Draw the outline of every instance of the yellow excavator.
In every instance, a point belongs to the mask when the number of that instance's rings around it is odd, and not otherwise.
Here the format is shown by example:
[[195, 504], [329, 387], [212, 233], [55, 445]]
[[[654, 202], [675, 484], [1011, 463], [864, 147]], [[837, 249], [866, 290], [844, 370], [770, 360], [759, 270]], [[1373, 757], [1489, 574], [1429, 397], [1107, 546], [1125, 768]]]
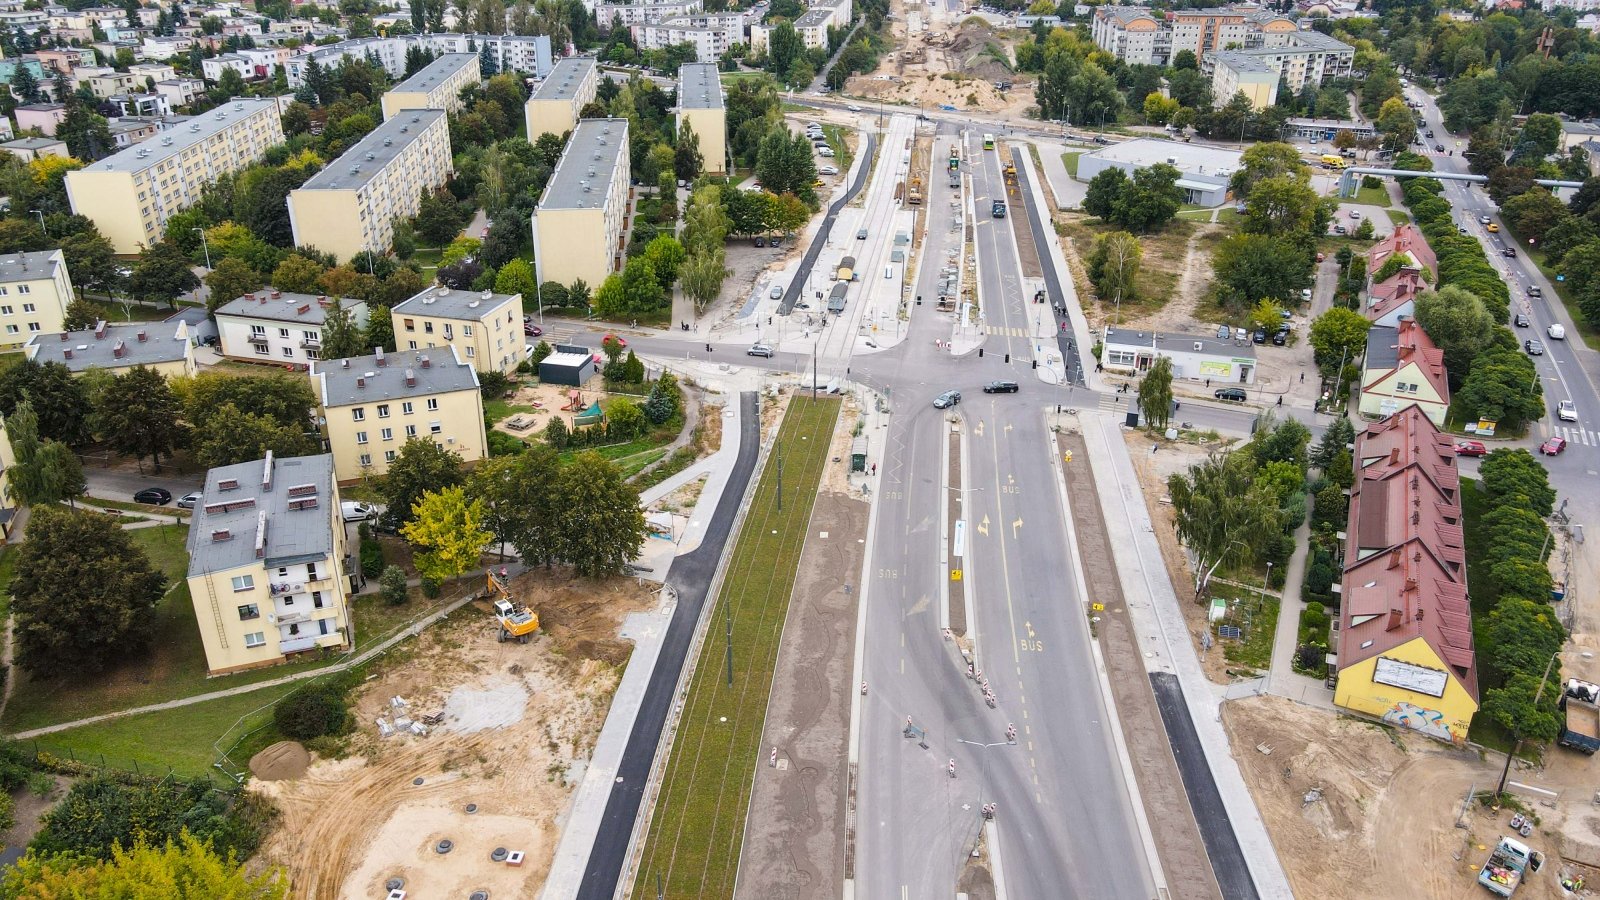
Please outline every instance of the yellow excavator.
[[499, 624], [498, 642], [514, 640], [520, 643], [527, 643], [539, 628], [540, 622], [538, 615], [525, 605], [518, 603], [511, 594], [507, 575], [503, 567], [498, 573], [491, 568], [487, 573], [486, 597], [490, 600]]

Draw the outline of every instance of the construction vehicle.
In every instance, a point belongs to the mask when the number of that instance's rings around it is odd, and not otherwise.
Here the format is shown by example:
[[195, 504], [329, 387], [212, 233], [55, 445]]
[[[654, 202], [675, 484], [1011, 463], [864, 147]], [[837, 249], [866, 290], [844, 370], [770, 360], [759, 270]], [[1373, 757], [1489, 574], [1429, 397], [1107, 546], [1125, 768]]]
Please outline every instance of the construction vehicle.
[[907, 204], [914, 206], [921, 205], [923, 198], [923, 194], [922, 179], [918, 176], [914, 176], [910, 179], [907, 200]]
[[948, 170], [958, 170], [960, 166], [960, 158], [959, 147], [953, 143], [949, 152]]
[[1504, 897], [1512, 896], [1520, 884], [1526, 870], [1532, 861], [1536, 870], [1539, 864], [1532, 858], [1536, 855], [1525, 845], [1509, 837], [1503, 836], [1480, 871], [1478, 882], [1492, 893]]
[[1008, 185], [1016, 185], [1017, 181], [1017, 170], [1014, 162], [1008, 162], [1004, 169], [1004, 174], [1005, 180]]
[[485, 595], [490, 600], [499, 624], [498, 642], [515, 641], [526, 644], [541, 625], [538, 615], [525, 605], [518, 603], [511, 594], [507, 575], [503, 566], [498, 573], [492, 569], [487, 572], [487, 583]]
[[994, 218], [1005, 218], [1007, 214], [1007, 207], [1005, 201], [996, 199], [992, 201], [991, 210], [991, 216]]
[[1591, 755], [1600, 749], [1600, 705], [1596, 705], [1600, 697], [1600, 686], [1576, 679], [1569, 679], [1560, 702], [1560, 707], [1565, 716], [1558, 744]]

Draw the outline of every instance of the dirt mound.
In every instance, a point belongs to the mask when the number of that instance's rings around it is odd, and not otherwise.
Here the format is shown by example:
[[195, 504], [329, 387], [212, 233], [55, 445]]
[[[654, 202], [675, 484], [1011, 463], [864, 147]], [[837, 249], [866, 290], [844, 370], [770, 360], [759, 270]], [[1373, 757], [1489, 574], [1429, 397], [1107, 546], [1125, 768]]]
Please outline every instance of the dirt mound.
[[253, 756], [249, 762], [249, 768], [255, 778], [264, 781], [280, 781], [297, 779], [303, 775], [311, 763], [311, 755], [300, 742], [286, 740], [270, 745]]

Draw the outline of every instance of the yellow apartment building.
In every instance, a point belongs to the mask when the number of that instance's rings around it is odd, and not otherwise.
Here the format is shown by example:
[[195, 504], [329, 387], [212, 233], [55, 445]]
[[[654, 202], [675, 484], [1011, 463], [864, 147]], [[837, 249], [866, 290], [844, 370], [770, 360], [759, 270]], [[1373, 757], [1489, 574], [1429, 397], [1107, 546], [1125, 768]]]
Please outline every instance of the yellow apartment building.
[[416, 215], [422, 195], [445, 185], [453, 171], [447, 116], [443, 109], [408, 109], [387, 119], [340, 157], [288, 195], [288, 209], [296, 247], [312, 247], [346, 260], [363, 251], [386, 254], [393, 243], [394, 223]]
[[66, 175], [65, 186], [73, 212], [90, 218], [119, 254], [137, 253], [161, 239], [167, 219], [197, 202], [205, 185], [259, 160], [268, 149], [284, 141], [277, 101], [238, 98], [148, 140]]
[[597, 61], [590, 57], [570, 57], [559, 60], [548, 75], [524, 104], [528, 142], [532, 143], [545, 133], [563, 135], [575, 128], [582, 108], [596, 98], [599, 80]]
[[9, 540], [11, 527], [15, 516], [17, 504], [13, 496], [8, 474], [15, 463], [15, 458], [4, 419], [0, 416], [0, 540]]
[[336, 477], [342, 483], [351, 483], [369, 475], [383, 475], [407, 440], [430, 440], [470, 463], [488, 456], [482, 397], [475, 369], [457, 356], [453, 346], [425, 350], [406, 350], [316, 364], [311, 377], [321, 404]]
[[119, 375], [137, 366], [153, 369], [168, 378], [194, 375], [196, 370], [187, 323], [182, 321], [118, 324], [112, 325], [101, 319], [93, 329], [36, 334], [22, 348], [27, 359], [41, 363], [56, 362], [63, 364], [75, 375], [95, 368]]
[[1237, 51], [1221, 51], [1212, 55], [1213, 75], [1213, 95], [1217, 106], [1224, 106], [1238, 93], [1243, 92], [1250, 102], [1252, 109], [1262, 109], [1274, 104], [1280, 74], [1277, 68], [1251, 55]]
[[608, 275], [620, 269], [628, 233], [631, 188], [628, 120], [617, 118], [580, 120], [571, 136], [533, 216], [533, 236], [538, 282], [555, 281], [565, 285], [581, 278], [595, 291]]
[[210, 674], [217, 675], [286, 662], [299, 654], [348, 648], [353, 638], [349, 604], [353, 573], [330, 454], [276, 459], [269, 453], [264, 459], [209, 470], [189, 531], [187, 580]]
[[406, 110], [443, 110], [449, 113], [459, 112], [461, 105], [459, 94], [462, 89], [482, 82], [479, 56], [474, 53], [450, 53], [441, 55], [431, 63], [384, 94], [380, 100], [385, 121]]
[[34, 336], [62, 330], [66, 306], [74, 296], [63, 252], [57, 249], [53, 250], [0, 255], [0, 349], [18, 349]]
[[509, 375], [526, 357], [526, 339], [522, 323], [523, 295], [454, 290], [446, 287], [432, 287], [393, 307], [390, 312], [397, 350], [425, 350], [447, 346], [478, 371], [495, 371]]
[[702, 171], [709, 175], [724, 175], [727, 170], [726, 112], [723, 90], [717, 65], [713, 63], [690, 63], [680, 67], [679, 75], [678, 106], [676, 121], [678, 132], [682, 135], [685, 124], [689, 125], [698, 139], [698, 145], [702, 160]]

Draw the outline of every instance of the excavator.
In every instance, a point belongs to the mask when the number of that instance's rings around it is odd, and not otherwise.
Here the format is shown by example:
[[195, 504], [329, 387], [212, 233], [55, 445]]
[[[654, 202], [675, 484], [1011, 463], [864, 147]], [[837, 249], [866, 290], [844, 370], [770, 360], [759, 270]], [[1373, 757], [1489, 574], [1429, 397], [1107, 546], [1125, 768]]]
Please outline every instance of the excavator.
[[491, 568], [487, 573], [487, 583], [485, 595], [490, 600], [499, 624], [498, 642], [514, 640], [520, 643], [527, 643], [539, 628], [540, 622], [538, 615], [525, 605], [518, 603], [513, 597], [509, 589], [509, 580], [503, 567], [498, 573]]

